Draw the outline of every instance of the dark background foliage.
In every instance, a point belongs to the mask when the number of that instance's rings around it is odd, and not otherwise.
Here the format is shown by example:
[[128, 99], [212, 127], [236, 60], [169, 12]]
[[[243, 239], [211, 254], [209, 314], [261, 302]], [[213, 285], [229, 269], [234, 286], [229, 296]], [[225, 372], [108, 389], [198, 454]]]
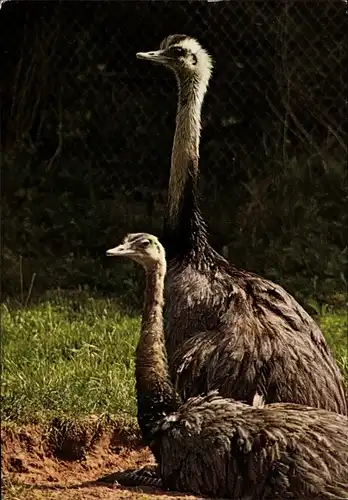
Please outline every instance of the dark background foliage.
[[176, 107], [176, 84], [170, 72], [136, 59], [135, 52], [155, 49], [169, 33], [185, 33], [196, 37], [215, 58], [214, 76], [204, 105], [201, 156], [202, 209], [209, 225], [213, 245], [237, 265], [276, 279], [306, 304], [331, 301], [346, 289], [347, 219], [346, 138], [347, 115], [344, 68], [348, 67], [346, 39], [347, 6], [343, 1], [240, 1], [222, 2], [6, 2], [0, 11], [1, 53], [1, 84], [3, 95], [2, 217], [3, 223], [2, 293], [6, 294], [26, 293], [30, 285], [34, 294], [52, 287], [91, 287], [107, 293], [137, 295], [133, 279], [136, 273], [133, 266], [107, 261], [104, 250], [116, 244], [126, 232], [136, 230], [160, 233], [167, 187]]

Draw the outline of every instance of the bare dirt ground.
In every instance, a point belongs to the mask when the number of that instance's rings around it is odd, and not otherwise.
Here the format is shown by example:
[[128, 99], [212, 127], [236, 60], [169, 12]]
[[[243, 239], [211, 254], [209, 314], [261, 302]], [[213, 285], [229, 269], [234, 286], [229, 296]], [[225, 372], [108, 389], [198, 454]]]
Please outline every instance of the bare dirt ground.
[[94, 425], [89, 430], [73, 427], [64, 427], [64, 433], [61, 425], [48, 429], [32, 425], [18, 428], [2, 428], [1, 433], [2, 459], [2, 498], [10, 500], [39, 500], [43, 499], [56, 500], [124, 499], [143, 500], [162, 498], [168, 500], [193, 499], [197, 497], [172, 492], [168, 493], [150, 488], [124, 488], [110, 484], [97, 484], [92, 482], [109, 473], [132, 468], [136, 468], [153, 463], [153, 458], [148, 450], [140, 446], [138, 437], [134, 434], [120, 435], [117, 429], [104, 428], [99, 425], [97, 433]]

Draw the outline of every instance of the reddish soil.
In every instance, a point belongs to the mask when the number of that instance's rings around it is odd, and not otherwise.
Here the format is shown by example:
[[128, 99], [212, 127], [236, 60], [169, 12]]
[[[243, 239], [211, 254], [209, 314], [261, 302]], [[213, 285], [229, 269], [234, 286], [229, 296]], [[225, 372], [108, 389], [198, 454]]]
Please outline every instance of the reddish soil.
[[100, 425], [100, 422], [85, 426], [64, 425], [58, 422], [48, 429], [38, 426], [8, 427], [1, 429], [3, 497], [9, 500], [18, 500], [65, 499], [69, 500], [112, 499], [146, 499], [162, 497], [167, 500], [184, 498], [188, 500], [196, 497], [172, 492], [168, 493], [150, 488], [126, 488], [106, 484], [96, 485], [93, 481], [109, 473], [142, 466], [153, 463], [153, 458], [148, 450], [140, 446], [138, 436], [133, 431], [124, 432], [119, 429]]

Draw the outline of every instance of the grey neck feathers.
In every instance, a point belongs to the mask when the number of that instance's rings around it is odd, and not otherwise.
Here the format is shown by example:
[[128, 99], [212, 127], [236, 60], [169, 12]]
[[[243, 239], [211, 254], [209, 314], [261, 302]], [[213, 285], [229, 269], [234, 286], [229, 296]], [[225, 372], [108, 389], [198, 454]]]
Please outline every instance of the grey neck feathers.
[[199, 149], [201, 126], [201, 110], [209, 79], [189, 78], [182, 78], [177, 75], [177, 79], [179, 91], [175, 133], [173, 146], [168, 196], [168, 203], [164, 238], [167, 244], [167, 253], [172, 245], [171, 239], [176, 238], [180, 235], [185, 237], [188, 230], [189, 244], [194, 244], [191, 235], [199, 235], [204, 243], [206, 239], [205, 225], [200, 213], [197, 201], [197, 186], [199, 171]]
[[164, 343], [163, 320], [163, 305], [164, 301], [163, 294], [165, 273], [166, 271], [164, 264], [157, 264], [150, 269], [146, 270], [146, 287], [143, 310], [141, 334], [137, 348], [136, 359], [136, 372], [137, 386], [138, 390], [152, 392], [154, 384], [158, 387], [158, 384], [167, 383], [169, 379], [169, 372], [165, 347]]

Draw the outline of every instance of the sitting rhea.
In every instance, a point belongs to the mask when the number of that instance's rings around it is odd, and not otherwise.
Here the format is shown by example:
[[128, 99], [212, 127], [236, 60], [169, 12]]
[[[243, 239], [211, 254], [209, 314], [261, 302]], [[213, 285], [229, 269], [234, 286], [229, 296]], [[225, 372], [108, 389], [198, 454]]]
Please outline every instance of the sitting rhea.
[[300, 499], [317, 497], [321, 499], [347, 498], [348, 486], [348, 418], [340, 414], [295, 404], [279, 403], [264, 405], [255, 397], [253, 406], [219, 396], [216, 391], [203, 396], [193, 397], [182, 403], [170, 379], [164, 340], [163, 318], [163, 292], [166, 269], [165, 250], [156, 237], [145, 233], [128, 234], [121, 245], [107, 251], [107, 256], [120, 256], [132, 259], [144, 267], [146, 275], [146, 287], [140, 338], [136, 351], [136, 389], [138, 409], [138, 422], [145, 442], [151, 449], [158, 465], [158, 476], [151, 482], [151, 472], [139, 471], [133, 474], [126, 471], [112, 476], [122, 484], [139, 484], [153, 484], [168, 489], [215, 497], [235, 498], [252, 500], [282, 498]]

